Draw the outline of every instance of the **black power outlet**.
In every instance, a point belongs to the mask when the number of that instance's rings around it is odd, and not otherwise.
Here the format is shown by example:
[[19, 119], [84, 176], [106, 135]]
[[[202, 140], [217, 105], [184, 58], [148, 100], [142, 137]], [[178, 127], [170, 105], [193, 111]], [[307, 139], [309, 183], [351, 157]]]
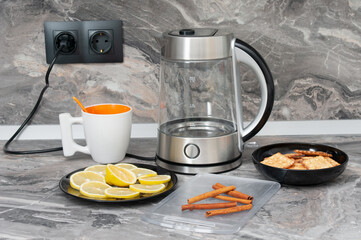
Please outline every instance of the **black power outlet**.
[[66, 41], [67, 45], [62, 48], [61, 53], [62, 54], [74, 54], [78, 55], [79, 53], [79, 51], [76, 52], [77, 48], [78, 36], [78, 32], [76, 31], [54, 31], [55, 38], [54, 39], [54, 43], [55, 51], [58, 51], [60, 47], [61, 43], [61, 41]]
[[89, 33], [90, 39], [89, 37], [90, 45], [90, 54], [105, 54], [109, 53], [110, 50], [112, 50], [113, 40], [113, 34], [112, 30], [90, 30]]
[[46, 61], [50, 64], [54, 57], [56, 52], [59, 48], [60, 42], [65, 39], [67, 43], [67, 46], [63, 47], [60, 54], [57, 58], [56, 63], [60, 64], [71, 63], [95, 63], [118, 62], [123, 62], [123, 42], [122, 21], [118, 20], [111, 21], [87, 21], [65, 22], [45, 22], [44, 25], [46, 56]]

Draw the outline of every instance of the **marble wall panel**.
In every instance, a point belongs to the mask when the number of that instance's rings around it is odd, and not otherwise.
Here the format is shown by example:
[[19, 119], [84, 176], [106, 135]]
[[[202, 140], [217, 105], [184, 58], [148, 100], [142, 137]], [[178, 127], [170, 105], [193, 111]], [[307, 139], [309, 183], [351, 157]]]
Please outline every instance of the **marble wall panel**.
[[[267, 0], [126, 0], [101, 1], [89, 0], [30, 0], [26, 1], [16, 0], [10, 1], [0, 0], [0, 102], [0, 125], [20, 124], [31, 111], [43, 86], [46, 69], [43, 26], [44, 21], [106, 20], [121, 19], [124, 23], [124, 63], [100, 64], [77, 64], [55, 65], [50, 77], [50, 87], [46, 93], [40, 108], [32, 124], [58, 124], [58, 113], [69, 112], [73, 115], [80, 115], [80, 110], [70, 97], [76, 96], [86, 105], [102, 102], [120, 102], [134, 106], [134, 121], [138, 123], [151, 123], [157, 121], [157, 111], [159, 84], [159, 48], [158, 41], [162, 33], [170, 29], [189, 27], [211, 27], [226, 29], [232, 32], [239, 38], [249, 43], [263, 55], [273, 74], [275, 85], [275, 102], [271, 120], [318, 120], [361, 119], [361, 113], [361, 13], [361, 2], [357, 0], [277, 0], [273, 1]], [[255, 113], [260, 100], [258, 87], [255, 82], [253, 73], [242, 66], [242, 84], [245, 118], [249, 120]]]

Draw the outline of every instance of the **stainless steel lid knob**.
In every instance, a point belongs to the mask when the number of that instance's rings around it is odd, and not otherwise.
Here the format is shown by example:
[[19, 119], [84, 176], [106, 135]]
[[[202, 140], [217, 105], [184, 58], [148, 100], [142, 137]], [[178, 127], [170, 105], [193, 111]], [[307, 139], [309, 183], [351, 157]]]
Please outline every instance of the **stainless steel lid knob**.
[[179, 31], [179, 35], [194, 35], [195, 33], [196, 32], [192, 29], [182, 29]]
[[197, 158], [199, 156], [200, 152], [200, 150], [198, 146], [194, 144], [187, 144], [184, 149], [184, 152], [187, 157], [191, 159]]

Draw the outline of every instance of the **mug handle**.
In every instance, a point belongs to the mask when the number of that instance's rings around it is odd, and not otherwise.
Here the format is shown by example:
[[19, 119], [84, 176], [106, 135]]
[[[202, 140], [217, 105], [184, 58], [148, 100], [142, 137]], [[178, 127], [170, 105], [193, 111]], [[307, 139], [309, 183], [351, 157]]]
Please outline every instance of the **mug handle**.
[[[265, 61], [259, 53], [252, 47], [246, 43], [238, 39], [234, 38], [231, 43], [232, 53], [233, 76], [236, 102], [236, 113], [238, 137], [238, 146], [241, 153], [243, 149], [243, 143], [251, 138], [258, 133], [265, 124], [271, 113], [274, 101], [274, 82], [270, 71]], [[241, 83], [238, 62], [244, 63], [252, 69], [256, 75], [261, 89], [261, 104], [258, 110], [258, 112], [255, 118], [247, 127], [243, 127], [241, 93]]]
[[72, 125], [77, 123], [82, 124], [83, 124], [83, 119], [80, 117], [73, 117], [68, 113], [63, 113], [59, 115], [60, 126], [61, 130], [61, 136], [64, 156], [70, 156], [74, 155], [75, 152], [81, 152], [86, 154], [90, 154], [90, 152], [88, 146], [82, 146], [74, 142], [73, 138], [72, 129]]

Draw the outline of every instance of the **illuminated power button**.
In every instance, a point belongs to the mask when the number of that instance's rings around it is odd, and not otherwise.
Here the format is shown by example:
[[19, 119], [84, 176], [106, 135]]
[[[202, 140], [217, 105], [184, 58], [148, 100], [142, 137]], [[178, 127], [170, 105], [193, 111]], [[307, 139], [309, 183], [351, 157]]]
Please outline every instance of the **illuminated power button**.
[[194, 144], [189, 144], [185, 146], [184, 151], [185, 154], [188, 158], [193, 159], [198, 157], [200, 153], [200, 150], [198, 146]]

